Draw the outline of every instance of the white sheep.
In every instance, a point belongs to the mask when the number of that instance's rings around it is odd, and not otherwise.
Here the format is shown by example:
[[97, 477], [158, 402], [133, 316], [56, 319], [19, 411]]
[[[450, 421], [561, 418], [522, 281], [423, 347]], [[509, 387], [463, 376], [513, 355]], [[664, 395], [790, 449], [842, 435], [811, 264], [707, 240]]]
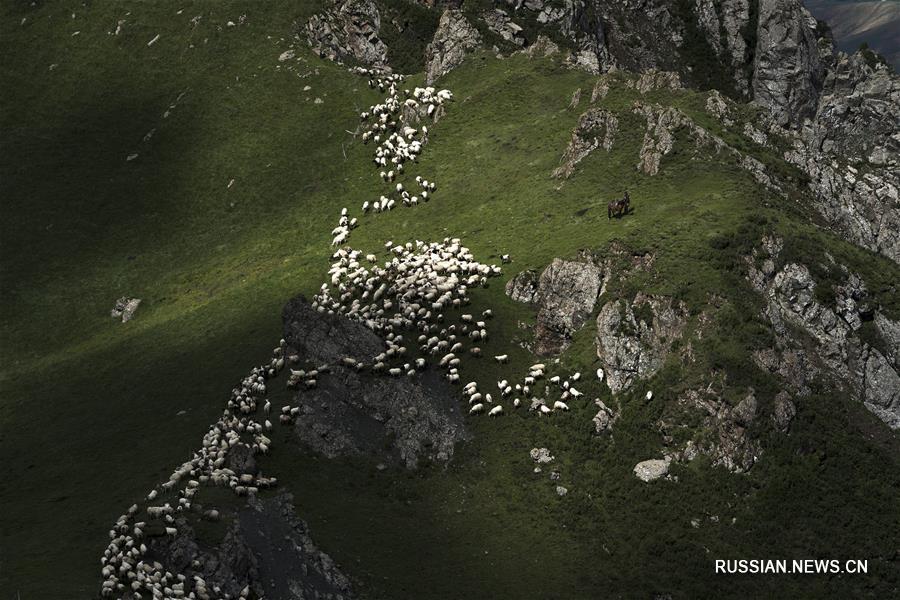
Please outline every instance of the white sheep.
[[503, 413], [503, 408], [501, 405], [497, 405], [490, 410], [488, 414], [490, 417], [498, 416]]

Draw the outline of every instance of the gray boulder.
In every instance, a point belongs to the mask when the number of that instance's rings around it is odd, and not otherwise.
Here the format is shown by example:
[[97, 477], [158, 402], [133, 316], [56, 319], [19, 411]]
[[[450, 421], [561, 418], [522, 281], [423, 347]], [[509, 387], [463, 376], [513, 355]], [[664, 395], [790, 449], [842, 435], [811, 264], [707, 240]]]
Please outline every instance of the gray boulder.
[[633, 471], [636, 477], [642, 481], [647, 482], [656, 480], [667, 475], [671, 459], [667, 458], [663, 459], [651, 459], [640, 462], [634, 467]]

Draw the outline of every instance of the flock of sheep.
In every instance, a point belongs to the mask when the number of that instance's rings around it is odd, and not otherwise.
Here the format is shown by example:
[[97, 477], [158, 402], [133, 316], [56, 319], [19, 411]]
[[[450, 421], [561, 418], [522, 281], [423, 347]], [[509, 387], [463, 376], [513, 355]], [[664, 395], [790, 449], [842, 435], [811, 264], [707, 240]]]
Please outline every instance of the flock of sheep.
[[[348, 356], [341, 359], [344, 366], [388, 376], [414, 376], [433, 359], [451, 383], [460, 383], [463, 358], [477, 359], [489, 337], [488, 323], [493, 313], [487, 309], [476, 315], [463, 311], [470, 304], [469, 291], [501, 273], [500, 267], [478, 262], [458, 238], [447, 238], [439, 242], [385, 243], [388, 258], [380, 265], [378, 257], [346, 246], [352, 231], [360, 223], [343, 209], [333, 234], [330, 277], [313, 299], [313, 307], [321, 313], [340, 314], [364, 324], [384, 338], [385, 348], [378, 356]], [[218, 511], [204, 508], [197, 498], [204, 486], [229, 487], [236, 495], [249, 495], [277, 484], [276, 478], [237, 472], [228, 467], [229, 453], [241, 446], [251, 454], [269, 452], [272, 403], [265, 399], [268, 386], [287, 368], [290, 388], [313, 388], [330, 367], [326, 365], [304, 366], [282, 338], [267, 363], [254, 367], [232, 390], [221, 417], [207, 430], [199, 450], [171, 474], [169, 479], [149, 492], [142, 503], [132, 505], [109, 531], [110, 541], [101, 558], [102, 597], [211, 599], [231, 597], [201, 577], [168, 572], [161, 563], [147, 556], [146, 535], [178, 535], [177, 517], [190, 512], [210, 521], [219, 519]], [[388, 93], [388, 97], [359, 116], [368, 126], [361, 140], [377, 144], [374, 161], [384, 182], [392, 186], [390, 194], [362, 207], [363, 212], [391, 210], [398, 201], [409, 207], [428, 200], [437, 185], [416, 176], [417, 190], [410, 192], [399, 179], [407, 162], [416, 160], [427, 140], [427, 127], [413, 128], [408, 123], [433, 114], [436, 109], [453, 98], [451, 91], [417, 87], [401, 101], [398, 86], [405, 79], [400, 75], [359, 68], [353, 71], [370, 77], [370, 85]], [[506, 399], [517, 409], [525, 403], [540, 415], [568, 409], [567, 400], [583, 396], [573, 385], [582, 377], [578, 372], [568, 378], [552, 377], [543, 382], [543, 394], [537, 393], [538, 382], [545, 377], [546, 365], [534, 364], [519, 382], [497, 381], [497, 400], [472, 380], [461, 388], [470, 414], [502, 415]], [[300, 413], [300, 406], [282, 406], [278, 421], [289, 426]], [[497, 363], [508, 363], [508, 354], [494, 355]], [[247, 598], [251, 590], [244, 588], [237, 597]]]

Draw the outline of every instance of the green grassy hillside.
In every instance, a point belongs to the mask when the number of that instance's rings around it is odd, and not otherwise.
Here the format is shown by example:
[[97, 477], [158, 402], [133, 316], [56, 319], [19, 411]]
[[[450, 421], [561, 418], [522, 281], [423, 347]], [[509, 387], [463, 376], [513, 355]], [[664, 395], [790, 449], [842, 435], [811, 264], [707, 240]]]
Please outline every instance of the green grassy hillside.
[[[119, 3], [4, 5], [0, 27], [2, 108], [0, 144], [0, 447], [5, 483], [0, 489], [0, 598], [89, 598], [97, 591], [100, 556], [115, 518], [190, 455], [242, 373], [265, 360], [280, 334], [280, 307], [297, 292], [314, 293], [325, 279], [331, 231], [343, 206], [352, 212], [384, 191], [370, 161], [371, 150], [353, 137], [359, 111], [380, 99], [362, 79], [315, 57], [293, 36], [294, 24], [319, 8], [313, 2]], [[292, 491], [318, 545], [336, 559], [366, 597], [648, 598], [667, 591], [678, 597], [887, 597], [898, 589], [896, 532], [900, 521], [900, 445], [872, 416], [843, 397], [816, 395], [802, 403], [792, 436], [772, 440], [763, 461], [747, 476], [736, 476], [698, 461], [675, 469], [679, 483], [645, 486], [630, 473], [636, 461], [657, 456], [661, 442], [652, 423], [679, 391], [713, 367], [728, 373], [735, 385], [771, 391], [777, 384], [750, 369], [749, 352], [766, 340], [736, 260], [766, 232], [779, 232], [798, 255], [827, 251], [865, 276], [875, 292], [900, 278], [897, 267], [810, 226], [803, 211], [758, 187], [747, 173], [719, 157], [678, 152], [665, 158], [660, 174], [651, 178], [634, 169], [645, 123], [629, 110], [638, 93], [617, 84], [600, 105], [620, 114], [620, 131], [612, 152], [595, 151], [566, 182], [551, 178], [596, 78], [562, 68], [559, 58], [499, 60], [487, 54], [472, 57], [442, 82], [457, 98], [433, 130], [416, 172], [440, 185], [429, 204], [362, 218], [350, 244], [373, 252], [385, 242], [460, 236], [482, 262], [510, 253], [515, 261], [473, 299], [498, 314], [486, 352], [513, 350], [512, 373], [533, 361], [512, 343], [533, 315], [504, 297], [503, 285], [515, 273], [588, 248], [602, 254], [613, 240], [656, 256], [654, 272], [628, 284], [682, 298], [696, 315], [713, 293], [730, 301], [719, 326], [730, 333], [701, 346], [695, 373], [667, 367], [648, 385], [658, 392], [651, 403], [642, 400], [645, 387], [622, 395], [623, 413], [612, 439], [591, 437], [591, 406], [543, 420], [518, 414], [499, 420], [471, 419], [474, 436], [446, 471], [428, 465], [415, 472], [377, 472], [365, 461], [326, 461], [282, 439], [262, 465]], [[870, 558], [868, 578], [713, 577], [712, 558], [800, 557]], [[560, 500], [546, 477], [532, 475], [528, 449], [551, 447], [570, 493]], [[651, 93], [641, 99], [675, 105], [715, 132], [717, 126], [703, 111], [705, 95], [681, 91]], [[594, 357], [589, 325], [562, 358], [559, 369], [589, 368]], [[604, 204], [627, 187], [636, 204], [633, 216], [608, 223]], [[126, 294], [144, 299], [134, 320], [124, 325], [108, 317], [115, 299]], [[489, 382], [496, 368], [486, 361], [473, 367], [475, 376]], [[592, 382], [585, 393], [609, 400], [609, 391]], [[566, 107], [578, 87], [585, 92], [576, 111]], [[278, 62], [292, 44], [298, 58]]]

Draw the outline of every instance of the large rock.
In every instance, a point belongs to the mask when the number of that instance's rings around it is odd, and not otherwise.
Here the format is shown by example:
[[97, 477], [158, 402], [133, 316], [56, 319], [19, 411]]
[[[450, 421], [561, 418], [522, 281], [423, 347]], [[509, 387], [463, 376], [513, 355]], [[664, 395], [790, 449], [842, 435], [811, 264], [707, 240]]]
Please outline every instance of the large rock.
[[767, 109], [779, 125], [798, 124], [805, 118], [815, 115], [819, 92], [824, 79], [824, 68], [820, 61], [816, 26], [816, 21], [799, 0], [759, 0], [758, 15], [757, 41], [753, 64], [754, 72], [752, 85], [754, 101]]
[[538, 307], [534, 350], [536, 354], [545, 356], [562, 352], [571, 342], [572, 337], [585, 323], [593, 311], [602, 281], [602, 270], [592, 262], [565, 261], [557, 258], [540, 274], [535, 287], [533, 271], [515, 277], [507, 286], [507, 294], [516, 300], [528, 302]]
[[315, 14], [308, 21], [305, 28], [307, 40], [313, 51], [321, 57], [341, 64], [347, 60], [381, 68], [387, 65], [387, 48], [378, 36], [381, 24], [379, 12], [373, 0], [332, 0], [322, 13]]
[[597, 332], [596, 337], [597, 355], [606, 374], [605, 380], [611, 391], [617, 393], [626, 389], [637, 381], [650, 377], [662, 367], [673, 342], [681, 337], [688, 317], [686, 307], [670, 298], [653, 296], [639, 293], [631, 303], [620, 300], [610, 302], [603, 306], [597, 318]]
[[647, 482], [656, 480], [667, 475], [671, 460], [667, 458], [665, 459], [651, 459], [640, 462], [634, 467], [633, 471], [636, 477], [642, 481]]
[[301, 296], [289, 301], [283, 312], [284, 336], [290, 349], [312, 367], [328, 366], [328, 373], [320, 374], [315, 389], [298, 392], [297, 404], [303, 408], [293, 427], [297, 437], [312, 449], [328, 457], [344, 455], [366, 455], [414, 468], [422, 458], [443, 463], [452, 457], [455, 443], [467, 437], [455, 393], [447, 382], [434, 371], [424, 371], [413, 377], [390, 377], [348, 367], [341, 362], [345, 356], [370, 363], [384, 348], [382, 340], [364, 325], [341, 316], [318, 313]]
[[431, 84], [436, 80], [460, 65], [464, 61], [465, 57], [481, 45], [481, 36], [477, 29], [469, 23], [461, 11], [448, 9], [443, 12], [433, 39], [427, 47], [425, 52], [426, 74], [426, 83]]

